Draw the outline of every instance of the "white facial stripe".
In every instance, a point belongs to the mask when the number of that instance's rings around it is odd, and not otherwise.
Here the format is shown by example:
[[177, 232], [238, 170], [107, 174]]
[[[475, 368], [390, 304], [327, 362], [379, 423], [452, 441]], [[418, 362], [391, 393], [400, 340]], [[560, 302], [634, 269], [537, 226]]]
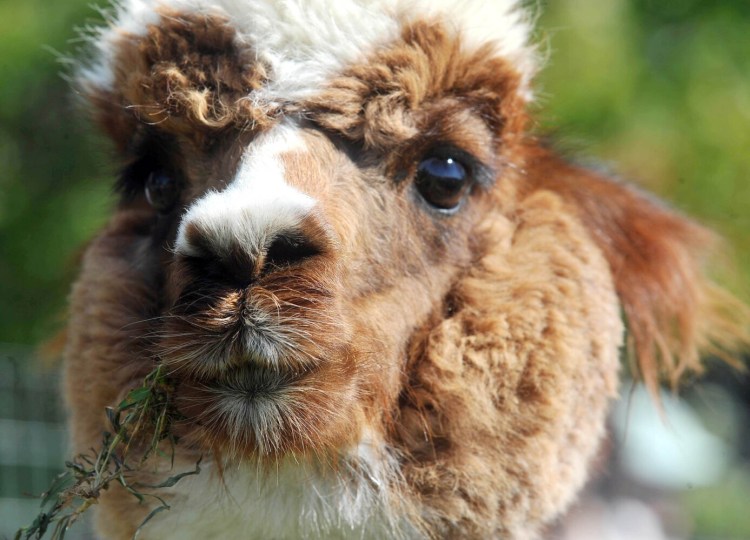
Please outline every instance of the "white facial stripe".
[[272, 79], [269, 85], [247, 97], [260, 103], [298, 100], [319, 91], [326, 81], [352, 63], [365, 59], [372, 51], [397, 39], [404, 25], [415, 20], [443, 20], [449, 27], [462, 32], [468, 48], [488, 43], [494, 44], [498, 54], [511, 60], [521, 74], [525, 88], [536, 70], [537, 59], [534, 48], [528, 44], [531, 26], [529, 13], [520, 7], [520, 0], [312, 0], [121, 0], [110, 26], [93, 37], [92, 42], [99, 52], [98, 63], [83, 70], [79, 77], [83, 85], [107, 89], [113, 85], [112, 62], [118, 42], [123, 34], [144, 35], [147, 26], [158, 21], [157, 9], [165, 7], [185, 13], [206, 13], [226, 16], [238, 33], [238, 40], [253, 47], [257, 55], [271, 65]]
[[210, 240], [214, 253], [220, 255], [228, 253], [234, 245], [242, 246], [249, 254], [258, 254], [280, 232], [296, 228], [316, 203], [314, 199], [286, 183], [284, 166], [279, 156], [286, 152], [301, 152], [305, 150], [305, 145], [296, 128], [288, 125], [280, 125], [271, 131], [259, 136], [246, 151], [235, 178], [223, 192], [211, 191], [192, 204], [181, 221], [175, 247], [177, 253], [188, 256], [202, 255], [190, 242], [186, 233], [188, 226], [195, 226]]

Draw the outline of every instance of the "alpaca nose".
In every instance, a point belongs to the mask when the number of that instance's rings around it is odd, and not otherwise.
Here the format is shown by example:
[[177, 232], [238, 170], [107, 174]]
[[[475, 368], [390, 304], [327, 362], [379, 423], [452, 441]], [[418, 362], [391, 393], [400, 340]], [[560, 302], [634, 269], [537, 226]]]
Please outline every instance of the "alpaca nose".
[[329, 231], [314, 217], [308, 217], [297, 228], [272, 231], [266, 231], [263, 238], [256, 242], [243, 244], [238, 238], [217, 238], [211, 231], [201, 227], [195, 223], [188, 224], [185, 228], [178, 253], [197, 275], [212, 282], [222, 283], [239, 288], [244, 288], [267, 275], [295, 266], [303, 266], [306, 261], [329, 250], [333, 242]]
[[332, 247], [335, 237], [319, 209], [318, 201], [295, 186], [304, 185], [319, 189], [326, 184], [326, 177], [318, 172], [315, 156], [306, 145], [304, 134], [293, 124], [281, 124], [257, 137], [245, 151], [235, 176], [223, 191], [208, 191], [188, 208], [179, 225], [175, 248], [176, 255], [199, 267], [210, 277], [245, 286], [271, 272], [294, 265], [299, 265]]

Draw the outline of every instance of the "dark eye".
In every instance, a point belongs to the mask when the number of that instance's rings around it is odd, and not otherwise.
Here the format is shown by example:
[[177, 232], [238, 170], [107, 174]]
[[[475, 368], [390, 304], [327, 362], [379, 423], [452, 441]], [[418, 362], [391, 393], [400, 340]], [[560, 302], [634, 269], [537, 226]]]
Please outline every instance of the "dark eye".
[[179, 187], [175, 179], [170, 175], [162, 171], [157, 170], [150, 173], [145, 184], [145, 195], [149, 203], [154, 209], [163, 214], [167, 213], [173, 209], [178, 199], [179, 193]]
[[431, 205], [442, 210], [452, 210], [458, 207], [467, 193], [471, 185], [470, 178], [467, 169], [462, 163], [451, 157], [432, 156], [421, 161], [418, 166], [415, 184], [417, 189], [423, 198]]

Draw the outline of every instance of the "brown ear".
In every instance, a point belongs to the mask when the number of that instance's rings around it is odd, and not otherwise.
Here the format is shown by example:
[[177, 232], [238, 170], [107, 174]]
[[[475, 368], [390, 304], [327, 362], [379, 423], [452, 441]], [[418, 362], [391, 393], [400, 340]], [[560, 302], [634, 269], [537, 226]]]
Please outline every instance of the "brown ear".
[[653, 392], [660, 380], [666, 378], [674, 386], [686, 370], [701, 370], [700, 355], [713, 354], [731, 361], [735, 352], [749, 345], [750, 310], [730, 294], [712, 282], [705, 273], [705, 263], [717, 241], [712, 233], [667, 208], [657, 200], [597, 173], [568, 163], [547, 149], [537, 146], [529, 150], [527, 165], [532, 190], [543, 189], [555, 192], [570, 204], [588, 229], [608, 260], [626, 319], [631, 366]]

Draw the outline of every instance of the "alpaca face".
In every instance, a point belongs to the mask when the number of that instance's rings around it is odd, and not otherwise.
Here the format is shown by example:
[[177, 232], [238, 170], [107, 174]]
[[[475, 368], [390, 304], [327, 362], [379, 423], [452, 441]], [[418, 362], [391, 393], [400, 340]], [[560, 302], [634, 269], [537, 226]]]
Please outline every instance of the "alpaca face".
[[[140, 29], [145, 35], [120, 36], [111, 53], [115, 80], [108, 88], [97, 88], [101, 102], [126, 104], [124, 109], [105, 107], [100, 111], [129, 160], [120, 179], [121, 213], [139, 211], [150, 244], [140, 255], [153, 270], [155, 304], [149, 333], [151, 356], [165, 363], [180, 382], [177, 399], [191, 424], [186, 432], [202, 445], [239, 456], [272, 456], [336, 448], [356, 442], [365, 417], [381, 422], [391, 413], [378, 405], [398, 398], [410, 338], [442, 306], [456, 279], [470, 267], [481, 240], [473, 231], [497, 194], [512, 194], [512, 148], [524, 119], [520, 72], [487, 51], [470, 49], [442, 22], [402, 21], [401, 35], [375, 47], [398, 21], [383, 15], [377, 37], [366, 37], [371, 50], [323, 81], [311, 80], [308, 88], [296, 88], [286, 73], [329, 68], [302, 58], [292, 49], [279, 61], [254, 40], [244, 44], [227, 16], [174, 11], [160, 6], [153, 15], [159, 20]], [[350, 54], [334, 59], [342, 64]]]
[[[103, 407], [114, 404], [158, 362], [168, 366], [180, 412], [178, 458], [239, 467], [229, 482], [204, 474], [200, 491], [265, 484], [251, 464], [272, 465], [285, 471], [268, 501], [286, 500], [295, 520], [290, 529], [258, 528], [272, 506], [243, 496], [233, 526], [252, 537], [326, 537], [354, 530], [366, 536], [531, 537], [566, 508], [585, 479], [588, 463], [599, 445], [609, 399], [614, 395], [625, 311], [645, 376], [656, 379], [655, 348], [667, 363], [675, 349], [690, 361], [704, 336], [696, 331], [703, 289], [690, 251], [702, 231], [623, 186], [563, 162], [526, 132], [533, 61], [525, 15], [511, 2], [335, 2], [216, 1], [178, 0], [151, 3], [129, 0], [97, 40], [98, 61], [80, 72], [82, 89], [122, 157], [118, 207], [109, 225], [89, 246], [72, 296], [66, 379], [75, 445], [80, 450], [96, 445], [103, 428]], [[110, 536], [131, 536], [146, 511], [116, 491], [103, 498], [101, 529]], [[198, 536], [198, 522], [165, 520], [158, 538], [182, 526]], [[188, 491], [173, 496], [191, 508], [203, 503]]]
[[[409, 338], [446, 296], [457, 274], [469, 266], [470, 209], [458, 208], [452, 214], [427, 204], [414, 181], [428, 173], [396, 182], [378, 164], [371, 166], [357, 162], [314, 127], [302, 127], [287, 118], [264, 133], [248, 135], [233, 177], [223, 186], [213, 183], [184, 206], [169, 246], [173, 254], [165, 272], [163, 327], [157, 332], [156, 353], [180, 380], [183, 410], [197, 425], [191, 434], [232, 453], [274, 455], [339, 447], [356, 442], [351, 436], [361, 431], [363, 417], [383, 415], [376, 403], [396, 398]], [[467, 175], [465, 180], [451, 179], [470, 188], [475, 180]], [[414, 242], [400, 242], [401, 235], [420, 239]], [[474, 203], [462, 196], [457, 207]]]

